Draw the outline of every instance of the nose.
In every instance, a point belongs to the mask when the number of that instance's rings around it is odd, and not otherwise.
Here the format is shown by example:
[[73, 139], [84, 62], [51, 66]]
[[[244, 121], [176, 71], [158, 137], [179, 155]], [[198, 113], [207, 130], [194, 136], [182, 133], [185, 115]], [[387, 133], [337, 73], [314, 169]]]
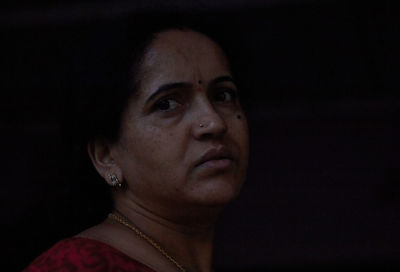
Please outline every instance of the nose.
[[227, 126], [225, 121], [221, 114], [216, 111], [213, 106], [209, 103], [204, 103], [198, 106], [198, 111], [197, 118], [194, 118], [192, 125], [192, 131], [195, 138], [199, 140], [204, 139], [215, 138], [219, 138], [225, 134], [227, 130]]

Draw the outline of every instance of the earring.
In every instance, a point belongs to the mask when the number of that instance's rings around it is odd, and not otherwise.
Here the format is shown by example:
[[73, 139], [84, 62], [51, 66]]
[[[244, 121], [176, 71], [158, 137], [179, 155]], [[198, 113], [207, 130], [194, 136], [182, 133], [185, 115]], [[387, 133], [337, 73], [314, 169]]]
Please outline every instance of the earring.
[[114, 187], [118, 186], [120, 188], [122, 185], [122, 183], [115, 174], [109, 174], [110, 182], [111, 182], [111, 186]]

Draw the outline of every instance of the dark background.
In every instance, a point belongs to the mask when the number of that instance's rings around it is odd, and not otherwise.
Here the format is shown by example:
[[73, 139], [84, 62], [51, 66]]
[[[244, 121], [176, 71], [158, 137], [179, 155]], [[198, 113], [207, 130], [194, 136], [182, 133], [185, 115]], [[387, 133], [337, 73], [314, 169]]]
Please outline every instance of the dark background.
[[218, 225], [215, 255], [216, 271], [273, 271], [307, 269], [330, 269], [359, 268], [383, 271], [400, 267], [400, 242], [399, 125], [400, 106], [399, 83], [399, 13], [390, 1], [239, 1], [142, 1], [136, 2], [60, 1], [15, 1], [1, 9], [0, 18], [2, 34], [0, 108], [1, 219], [3, 248], [2, 261], [7, 271], [19, 271], [44, 250], [60, 239], [71, 235], [100, 220], [103, 215], [89, 199], [98, 193], [92, 186], [67, 185], [80, 178], [68, 171], [73, 157], [69, 152], [60, 121], [64, 119], [69, 97], [71, 58], [80, 49], [81, 29], [87, 24], [125, 14], [166, 11], [195, 12], [210, 18], [232, 23], [235, 27], [225, 29], [230, 34], [240, 33], [236, 46], [241, 46], [246, 61], [240, 68], [248, 92], [247, 105], [251, 136], [251, 152], [248, 180], [239, 199], [226, 209]]

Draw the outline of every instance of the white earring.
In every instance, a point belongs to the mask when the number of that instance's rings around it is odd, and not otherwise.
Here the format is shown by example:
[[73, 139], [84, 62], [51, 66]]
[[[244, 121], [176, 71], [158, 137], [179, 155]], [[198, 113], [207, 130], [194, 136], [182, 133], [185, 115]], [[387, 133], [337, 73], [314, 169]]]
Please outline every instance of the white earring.
[[109, 174], [110, 182], [111, 182], [111, 186], [114, 187], [118, 186], [120, 188], [122, 185], [122, 183], [115, 174]]

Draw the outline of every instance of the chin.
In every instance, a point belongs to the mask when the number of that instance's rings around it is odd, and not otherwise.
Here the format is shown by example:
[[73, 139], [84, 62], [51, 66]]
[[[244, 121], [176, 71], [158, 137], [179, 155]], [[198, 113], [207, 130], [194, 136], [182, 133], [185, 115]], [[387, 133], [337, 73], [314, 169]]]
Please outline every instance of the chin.
[[239, 195], [243, 182], [236, 179], [221, 177], [214, 177], [201, 182], [201, 184], [198, 184], [190, 193], [190, 198], [195, 202], [202, 205], [209, 206], [224, 206], [228, 204], [232, 201]]

